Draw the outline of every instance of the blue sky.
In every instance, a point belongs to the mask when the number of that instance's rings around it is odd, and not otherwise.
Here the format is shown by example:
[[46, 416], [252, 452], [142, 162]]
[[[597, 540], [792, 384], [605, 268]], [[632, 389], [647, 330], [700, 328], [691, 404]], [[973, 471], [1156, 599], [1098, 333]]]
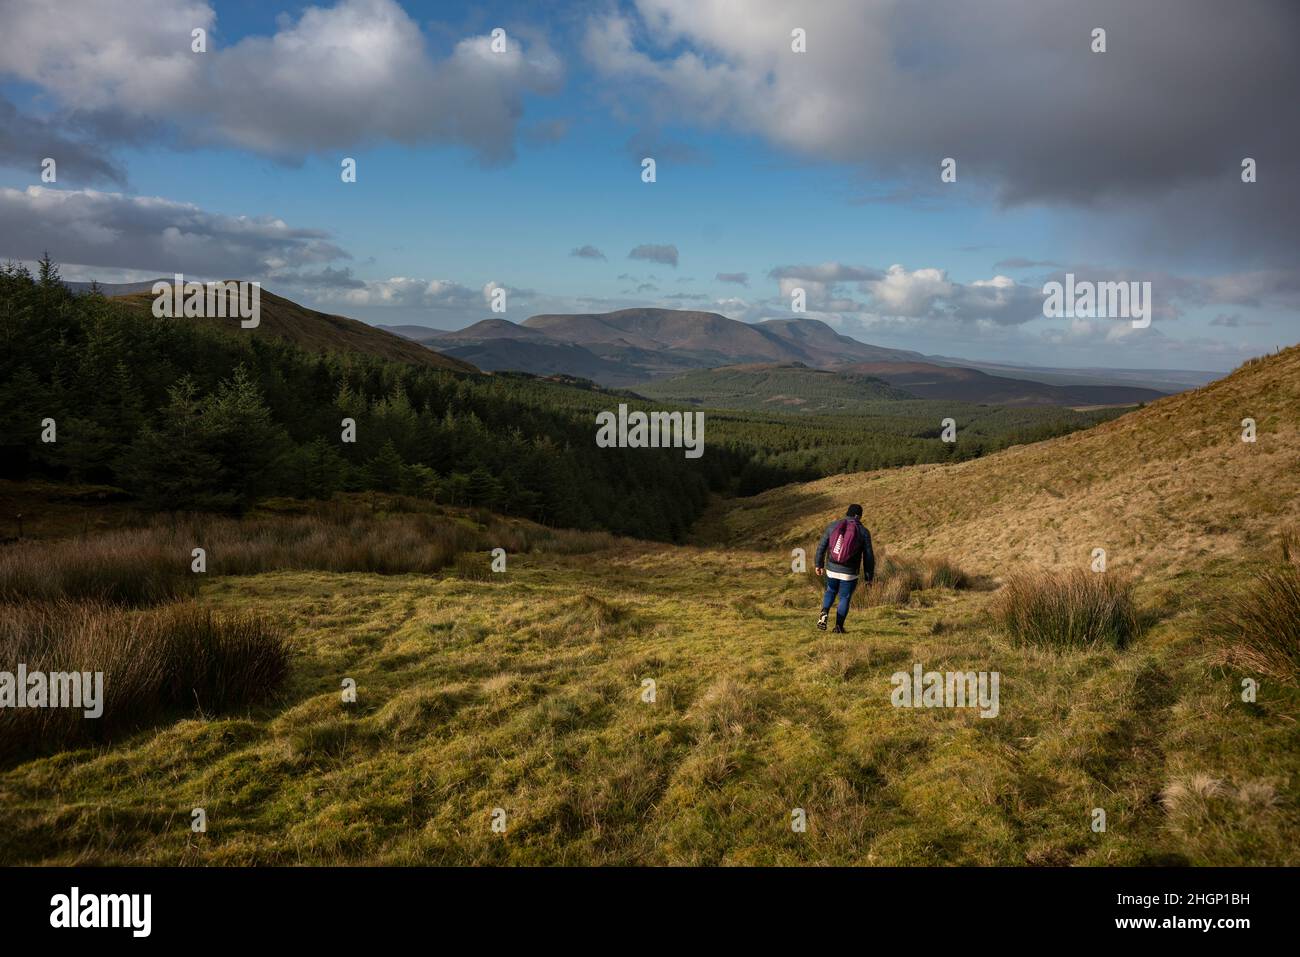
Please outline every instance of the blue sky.
[[[319, 308], [379, 323], [458, 328], [489, 315], [484, 286], [507, 288], [508, 317], [644, 305], [710, 310], [748, 321], [790, 316], [790, 289], [805, 289], [809, 315], [861, 340], [931, 353], [1046, 365], [1222, 369], [1297, 339], [1297, 145], [1288, 97], [1296, 69], [1278, 36], [1296, 23], [1293, 9], [1262, 0], [1228, 29], [1209, 2], [1099, 3], [1084, 16], [1063, 0], [1025, 17], [1011, 1], [930, 4], [671, 0], [534, 5], [341, 0], [317, 5], [157, 0], [61, 4], [66, 19], [52, 32], [36, 7], [5, 3], [6, 36], [0, 42], [0, 256], [31, 260], [47, 247], [70, 277], [122, 282], [181, 271], [196, 278], [247, 278]], [[1069, 271], [1085, 279], [1151, 282], [1155, 321], [1145, 330], [1119, 319], [1044, 319], [1042, 284]], [[640, 246], [674, 248], [676, 263], [628, 258]], [[1259, 182], [1240, 183], [1242, 156], [1258, 158]], [[1092, 28], [1109, 24], [1106, 52], [1090, 50]], [[59, 159], [57, 182], [41, 182], [41, 158]], [[341, 158], [357, 159], [357, 183], [340, 182]], [[208, 51], [190, 51], [192, 27], [208, 29]], [[957, 158], [957, 182], [940, 183], [940, 161]], [[642, 183], [640, 157], [656, 158], [657, 182]], [[790, 50], [792, 28], [806, 30], [807, 52]], [[506, 30], [505, 54], [489, 50], [493, 28]], [[605, 258], [572, 255], [589, 246]]]

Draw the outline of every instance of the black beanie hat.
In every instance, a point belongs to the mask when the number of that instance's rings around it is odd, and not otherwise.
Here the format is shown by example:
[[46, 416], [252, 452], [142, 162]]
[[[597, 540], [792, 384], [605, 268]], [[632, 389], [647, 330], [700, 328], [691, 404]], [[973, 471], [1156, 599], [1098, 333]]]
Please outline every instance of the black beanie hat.
[[857, 504], [852, 504], [848, 507], [846, 515], [853, 518], [859, 518], [862, 516], [863, 512], [862, 506]]

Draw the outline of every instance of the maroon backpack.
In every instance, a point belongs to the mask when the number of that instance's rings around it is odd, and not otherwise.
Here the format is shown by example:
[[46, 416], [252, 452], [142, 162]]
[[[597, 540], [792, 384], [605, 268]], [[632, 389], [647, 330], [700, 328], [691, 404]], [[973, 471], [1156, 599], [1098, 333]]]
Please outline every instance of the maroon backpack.
[[828, 554], [830, 559], [838, 564], [847, 565], [854, 559], [862, 547], [862, 540], [858, 528], [858, 523], [854, 519], [844, 518], [833, 529], [830, 537]]

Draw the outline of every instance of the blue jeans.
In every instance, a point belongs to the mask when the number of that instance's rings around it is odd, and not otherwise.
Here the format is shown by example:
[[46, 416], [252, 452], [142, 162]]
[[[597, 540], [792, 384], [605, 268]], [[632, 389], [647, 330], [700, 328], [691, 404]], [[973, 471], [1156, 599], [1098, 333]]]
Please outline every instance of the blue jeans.
[[826, 580], [826, 585], [821, 613], [826, 614], [838, 594], [837, 620], [842, 621], [846, 618], [851, 598], [857, 583], [857, 579], [843, 580], [832, 578], [827, 575]]

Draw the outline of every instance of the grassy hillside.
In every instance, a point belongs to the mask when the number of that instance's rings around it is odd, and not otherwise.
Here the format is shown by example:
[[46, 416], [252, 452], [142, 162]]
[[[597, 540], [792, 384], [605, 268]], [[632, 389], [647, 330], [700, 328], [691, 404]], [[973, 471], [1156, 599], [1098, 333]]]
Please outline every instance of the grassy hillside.
[[[323, 313], [308, 308], [262, 289], [260, 296], [260, 323], [252, 329], [242, 329], [236, 320], [208, 319], [190, 319], [184, 320], [247, 336], [269, 336], [290, 342], [309, 352], [359, 353], [384, 359], [455, 371], [475, 371], [475, 367], [463, 360], [443, 355], [401, 336], [347, 317]], [[154, 299], [151, 293], [138, 293], [119, 297], [115, 300], [137, 310], [151, 310]]]
[[[220, 613], [260, 612], [284, 626], [295, 657], [281, 700], [226, 716], [194, 714], [141, 730], [109, 745], [41, 757], [0, 771], [0, 861], [7, 863], [150, 863], [1085, 864], [1300, 864], [1300, 694], [1294, 677], [1262, 678], [1257, 702], [1241, 701], [1242, 677], [1263, 677], [1225, 659], [1213, 613], [1227, 596], [1247, 594], [1249, 571], [1275, 555], [1279, 531], [1297, 519], [1296, 435], [1300, 400], [1300, 348], [1243, 367], [1226, 380], [1075, 435], [962, 463], [838, 477], [718, 508], [693, 547], [593, 541], [575, 554], [511, 546], [507, 572], [488, 573], [486, 552], [469, 553], [443, 573], [385, 575], [288, 569], [207, 580], [199, 598]], [[1113, 565], [1136, 571], [1142, 632], [1125, 647], [1050, 648], [1014, 641], [989, 614], [997, 579], [1027, 563], [1084, 568], [1093, 545], [1107, 546]], [[811, 548], [822, 525], [851, 498], [863, 502], [879, 549], [892, 558], [950, 555], [970, 576], [974, 588], [923, 587], [893, 599], [859, 594], [845, 637], [814, 631], [817, 584], [790, 570], [790, 546]], [[996, 671], [1002, 676], [1000, 714], [986, 720], [971, 710], [893, 708], [890, 675], [918, 663], [927, 669]], [[1257, 418], [1259, 442], [1241, 444], [1239, 421]], [[208, 833], [190, 832], [191, 808], [207, 809]], [[341, 702], [341, 679], [356, 680], [357, 703]], [[790, 828], [794, 808], [807, 812], [806, 834]], [[505, 833], [492, 831], [495, 810], [505, 811]], [[1096, 808], [1106, 811], [1106, 830], [1093, 830]]]
[[920, 353], [871, 345], [836, 332], [831, 326], [819, 320], [804, 318], [766, 319], [756, 324], [757, 328], [780, 339], [803, 352], [808, 360], [819, 365], [830, 365], [847, 361], [912, 361], [924, 358]]
[[[800, 486], [776, 489], [731, 506], [709, 525], [716, 536], [775, 546], [805, 541], [850, 500], [862, 503], [869, 528], [903, 547], [963, 553], [996, 570], [1022, 562], [1055, 568], [1086, 564], [1093, 547], [1106, 548], [1111, 565], [1147, 571], [1204, 567], [1215, 559], [1262, 547], [1281, 528], [1300, 519], [1300, 346], [1255, 361], [1202, 389], [1170, 397], [1092, 429], [951, 466], [927, 466], [836, 476]], [[1243, 418], [1255, 418], [1259, 437], [1254, 444], [1241, 441]]]

